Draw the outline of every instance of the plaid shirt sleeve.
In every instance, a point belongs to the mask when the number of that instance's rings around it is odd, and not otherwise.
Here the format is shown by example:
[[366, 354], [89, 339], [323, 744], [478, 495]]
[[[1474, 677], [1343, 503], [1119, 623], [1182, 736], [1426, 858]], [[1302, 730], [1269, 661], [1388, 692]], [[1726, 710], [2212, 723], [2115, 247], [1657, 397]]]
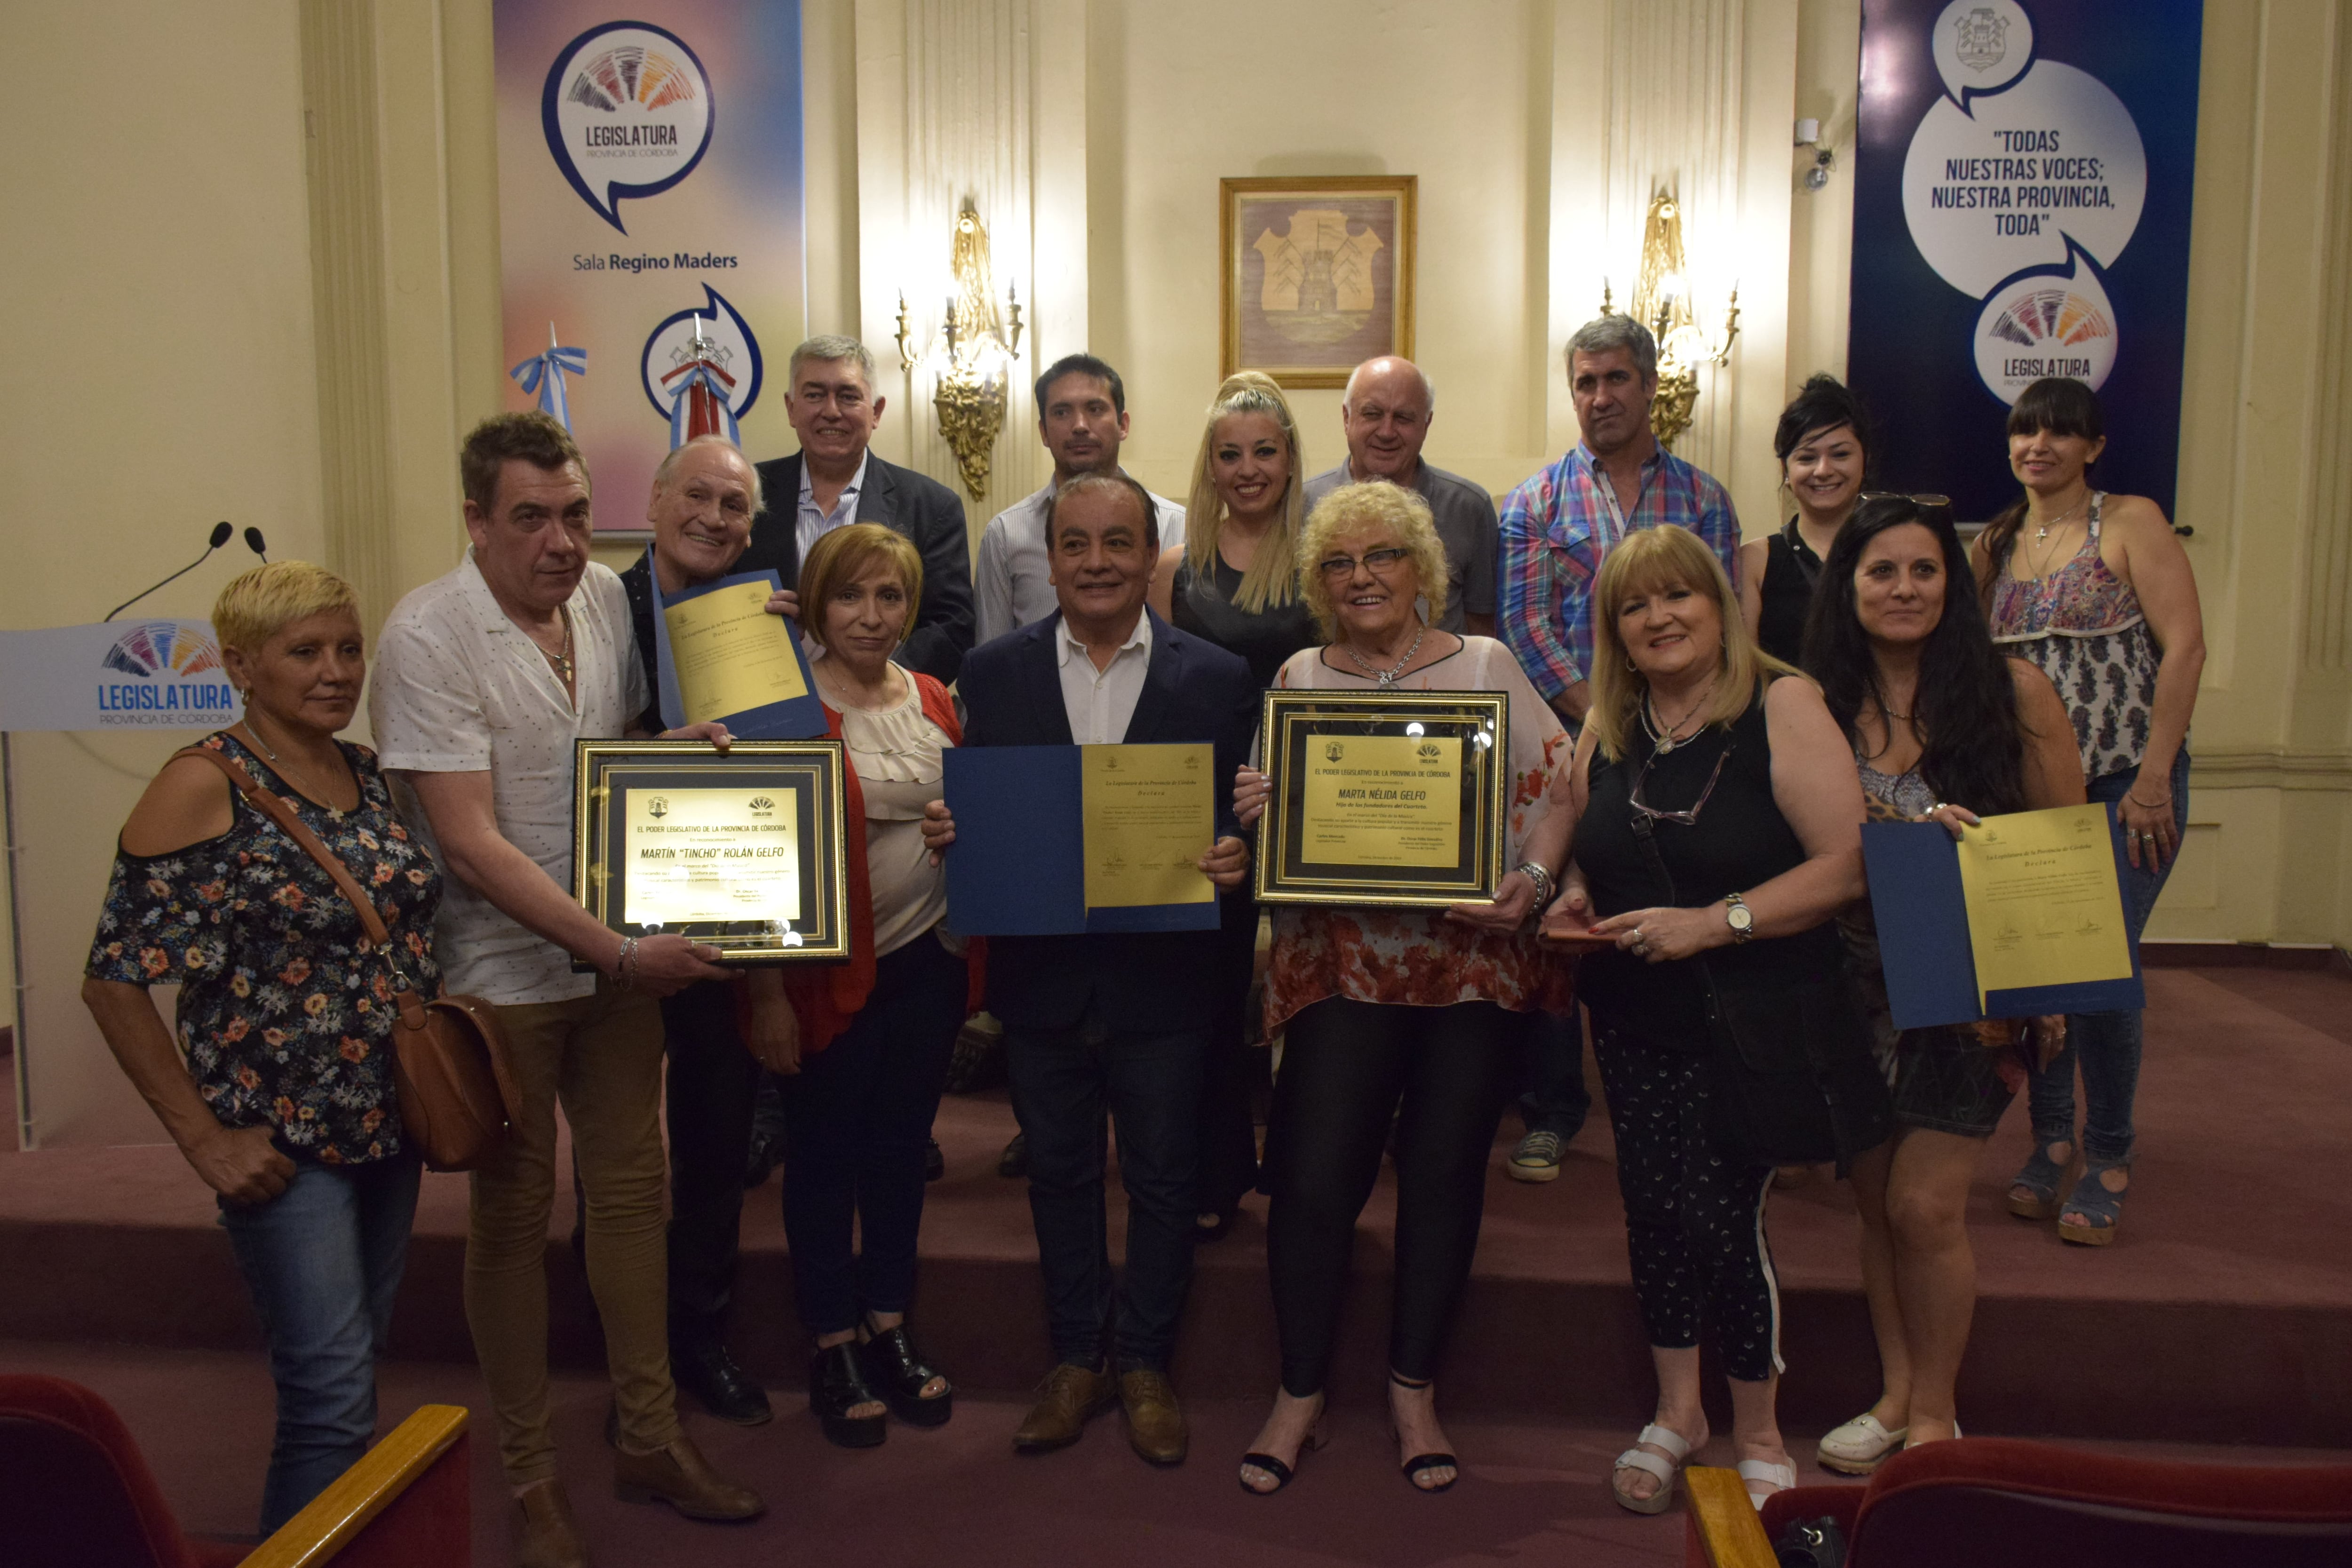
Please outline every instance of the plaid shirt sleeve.
[[1567, 591], [1563, 580], [1574, 568], [1549, 536], [1557, 500], [1552, 469], [1522, 482], [1507, 499], [1498, 518], [1501, 565], [1497, 610], [1498, 632], [1534, 686], [1549, 700], [1557, 699], [1584, 675], [1576, 649], [1590, 645], [1589, 594]]
[[1736, 590], [1738, 585], [1738, 558], [1741, 542], [1740, 527], [1734, 506], [1726, 489], [1710, 477], [1700, 473], [1696, 489], [1697, 516], [1691, 530], [1716, 553]]

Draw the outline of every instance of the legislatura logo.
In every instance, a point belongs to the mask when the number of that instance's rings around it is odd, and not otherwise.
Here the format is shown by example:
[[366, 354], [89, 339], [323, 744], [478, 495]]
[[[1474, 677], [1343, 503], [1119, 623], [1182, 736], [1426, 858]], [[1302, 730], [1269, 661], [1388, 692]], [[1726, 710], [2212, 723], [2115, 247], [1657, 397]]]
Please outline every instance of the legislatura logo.
[[751, 799], [748, 805], [756, 816], [768, 816], [773, 814], [776, 803], [769, 796], [762, 795]]
[[1436, 763], [1443, 755], [1443, 750], [1439, 743], [1433, 740], [1425, 740], [1416, 748], [1416, 754], [1420, 760], [1425, 763]]
[[232, 721], [236, 716], [236, 694], [227, 680], [216, 643], [195, 627], [161, 619], [131, 626], [112, 644], [100, 662], [103, 668], [131, 679], [101, 681], [97, 694], [101, 723], [128, 726], [200, 727]]
[[715, 115], [711, 80], [695, 51], [677, 34], [643, 23], [617, 21], [583, 32], [556, 55], [544, 81], [541, 103], [542, 132], [554, 162], [574, 191], [606, 222], [625, 233], [617, 209], [620, 200], [649, 197], [673, 187], [692, 174], [710, 144]]

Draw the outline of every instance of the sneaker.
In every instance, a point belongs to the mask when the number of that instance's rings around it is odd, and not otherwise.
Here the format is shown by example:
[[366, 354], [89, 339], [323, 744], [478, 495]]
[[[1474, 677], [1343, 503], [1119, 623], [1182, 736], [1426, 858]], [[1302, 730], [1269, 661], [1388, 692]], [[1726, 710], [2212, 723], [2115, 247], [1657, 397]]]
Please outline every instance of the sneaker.
[[1507, 1173], [1516, 1180], [1531, 1183], [1548, 1183], [1559, 1176], [1564, 1149], [1563, 1140], [1553, 1131], [1538, 1130], [1528, 1132], [1517, 1144], [1507, 1165]]

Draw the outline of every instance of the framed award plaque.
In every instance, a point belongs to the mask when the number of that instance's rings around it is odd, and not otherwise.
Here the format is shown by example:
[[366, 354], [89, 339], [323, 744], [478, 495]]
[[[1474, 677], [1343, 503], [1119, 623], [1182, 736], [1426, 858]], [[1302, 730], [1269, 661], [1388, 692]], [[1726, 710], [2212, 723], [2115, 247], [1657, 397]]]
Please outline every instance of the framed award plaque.
[[581, 741], [577, 742], [572, 894], [601, 921], [624, 935], [679, 934], [719, 948], [723, 963], [840, 960], [849, 956], [843, 747], [837, 741], [737, 742], [723, 754], [703, 742]]
[[1255, 868], [1256, 896], [1265, 902], [1424, 907], [1491, 900], [1504, 873], [1507, 793], [1507, 697], [1491, 692], [1395, 692], [1273, 689], [1265, 694], [1262, 763], [1273, 793], [1259, 824]]

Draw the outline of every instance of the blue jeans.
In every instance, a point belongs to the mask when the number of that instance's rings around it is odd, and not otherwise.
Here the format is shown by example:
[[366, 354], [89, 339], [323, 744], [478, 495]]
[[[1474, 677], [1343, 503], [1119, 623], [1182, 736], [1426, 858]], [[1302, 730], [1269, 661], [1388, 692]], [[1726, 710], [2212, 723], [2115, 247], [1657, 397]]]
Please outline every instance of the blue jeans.
[[[1114, 1340], [1117, 1371], [1167, 1369], [1191, 1279], [1199, 1202], [1200, 1107], [1210, 1037], [1205, 1030], [1152, 1033], [1109, 1031], [1091, 1021], [1074, 1029], [1007, 1032], [1007, 1057], [1012, 1099], [1030, 1157], [1030, 1197], [1055, 1352], [1061, 1363], [1098, 1367], [1107, 1333]], [[1118, 1126], [1119, 1173], [1128, 1197], [1127, 1268], [1115, 1295], [1106, 1215], [1107, 1114]]]
[[[2104, 1162], [2129, 1162], [2134, 1145], [2133, 1108], [2142, 1049], [2143, 1020], [2140, 1009], [2068, 1016], [2065, 1046], [2047, 1068], [2031, 1075], [2029, 1105], [2038, 1144], [2074, 1141], [2075, 1134], [2074, 1081], [2079, 1062], [2087, 1111], [2081, 1136], [2085, 1158]], [[2174, 864], [2151, 870], [2145, 857], [2139, 868], [2123, 861], [2124, 913], [2136, 963], [2144, 926]], [[2176, 855], [2187, 825], [2189, 760], [2185, 747], [2176, 759], [2168, 782], [2173, 801]], [[2087, 794], [2092, 804], [2118, 802], [2132, 787], [2138, 773], [2126, 769], [2090, 781]]]
[[364, 1454], [373, 1435], [376, 1414], [375, 1363], [384, 1345], [417, 1200], [421, 1166], [413, 1157], [353, 1166], [300, 1165], [286, 1191], [266, 1205], [247, 1207], [221, 1203], [221, 1220], [262, 1321], [277, 1395], [277, 1426], [259, 1524], [264, 1536], [276, 1531]]
[[1580, 1014], [1574, 1009], [1565, 1016], [1537, 1012], [1528, 1030], [1528, 1064], [1523, 1080], [1528, 1087], [1516, 1100], [1525, 1132], [1551, 1131], [1566, 1142], [1573, 1140], [1588, 1117], [1591, 1101], [1583, 1073], [1583, 1044]]

